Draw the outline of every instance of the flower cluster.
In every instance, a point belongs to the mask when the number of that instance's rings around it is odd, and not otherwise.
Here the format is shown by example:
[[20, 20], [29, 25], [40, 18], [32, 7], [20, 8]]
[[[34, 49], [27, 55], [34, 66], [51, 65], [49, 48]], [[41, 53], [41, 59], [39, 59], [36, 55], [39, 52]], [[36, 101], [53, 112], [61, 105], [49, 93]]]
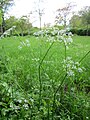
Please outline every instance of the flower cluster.
[[56, 41], [63, 42], [65, 46], [67, 46], [71, 43], [73, 42], [72, 37], [72, 33], [67, 31], [68, 30], [59, 30], [59, 28], [55, 27], [51, 28], [48, 28], [44, 30], [39, 31], [34, 33], [34, 36], [39, 37], [39, 36], [43, 37], [47, 37], [47, 41], [49, 42]]
[[44, 31], [42, 30], [39, 31], [34, 33], [33, 35], [37, 37], [42, 36], [44, 35]]
[[28, 39], [27, 39], [24, 41], [20, 42], [20, 46], [19, 44], [18, 49], [20, 49], [20, 50], [25, 46], [26, 47], [30, 47], [30, 43]]
[[12, 102], [10, 104], [10, 108], [12, 108], [14, 110], [20, 110], [22, 106], [25, 110], [28, 110], [29, 108], [28, 100], [24, 99], [19, 99], [14, 101], [18, 104], [17, 105]]
[[71, 57], [67, 57], [66, 60], [63, 61], [63, 67], [65, 72], [66, 70], [67, 74], [68, 77], [75, 76], [75, 73], [78, 73], [76, 72], [81, 73], [86, 69], [84, 67], [80, 67], [80, 63], [78, 62], [74, 62]]
[[71, 33], [68, 33], [68, 37], [66, 34], [62, 34], [61, 36], [57, 36], [57, 37], [59, 41], [64, 43], [65, 46], [68, 46], [71, 42], [72, 44], [73, 40], [70, 34]]

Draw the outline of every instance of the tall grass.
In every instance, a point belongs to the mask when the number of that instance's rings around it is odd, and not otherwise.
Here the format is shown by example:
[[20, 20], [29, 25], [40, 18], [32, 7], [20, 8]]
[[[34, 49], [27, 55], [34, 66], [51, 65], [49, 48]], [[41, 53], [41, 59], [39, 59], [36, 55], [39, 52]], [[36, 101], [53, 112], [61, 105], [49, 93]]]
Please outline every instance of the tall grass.
[[[87, 37], [73, 36], [73, 43], [69, 45], [69, 49], [67, 50], [66, 51], [66, 46], [58, 41], [51, 42], [47, 41], [45, 37], [43, 38], [41, 37], [37, 38], [32, 36], [28, 36], [26, 37], [13, 37], [3, 38], [0, 42], [0, 80], [1, 78], [0, 85], [0, 97], [1, 95], [0, 102], [0, 118], [1, 120], [6, 119], [14, 120], [18, 119], [43, 120], [66, 120], [64, 119], [71, 120], [84, 120], [89, 119], [89, 92], [90, 86], [89, 88], [90, 74], [90, 61], [89, 63], [90, 55], [90, 37]], [[86, 68], [84, 72], [80, 74], [81, 73], [75, 71], [75, 76], [67, 77], [67, 66], [64, 71], [63, 65], [64, 65], [63, 59], [67, 61], [67, 56], [68, 56], [72, 57], [71, 61], [77, 62], [81, 62], [81, 67], [82, 67]], [[29, 47], [25, 46], [22, 46], [21, 50], [18, 46], [20, 46], [22, 42], [26, 42], [27, 38], [29, 41], [30, 45]]]

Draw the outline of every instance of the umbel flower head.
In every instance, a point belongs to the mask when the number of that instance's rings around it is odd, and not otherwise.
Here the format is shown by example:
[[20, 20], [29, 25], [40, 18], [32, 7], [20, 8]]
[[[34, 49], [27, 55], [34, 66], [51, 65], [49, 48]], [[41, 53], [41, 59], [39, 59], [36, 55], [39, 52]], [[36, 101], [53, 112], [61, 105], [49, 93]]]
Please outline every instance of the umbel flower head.
[[81, 67], [79, 62], [77, 62], [73, 61], [71, 57], [67, 57], [66, 60], [64, 58], [63, 65], [64, 71], [68, 72], [67, 73], [67, 75], [68, 77], [75, 76], [75, 73], [81, 73], [86, 69], [83, 67]]
[[47, 37], [47, 41], [49, 42], [56, 41], [63, 42], [65, 46], [67, 46], [71, 43], [73, 42], [71, 35], [72, 37], [72, 33], [67, 31], [68, 30], [59, 30], [59, 28], [55, 27], [51, 27], [49, 28], [48, 28], [44, 30], [39, 31], [34, 33], [33, 35], [37, 37], [41, 36], [42, 37]]

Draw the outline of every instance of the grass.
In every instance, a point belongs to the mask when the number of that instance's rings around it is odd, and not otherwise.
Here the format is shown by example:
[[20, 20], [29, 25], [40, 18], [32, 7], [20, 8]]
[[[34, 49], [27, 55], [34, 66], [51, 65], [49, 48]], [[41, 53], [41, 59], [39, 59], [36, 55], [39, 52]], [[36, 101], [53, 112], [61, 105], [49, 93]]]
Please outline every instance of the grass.
[[[87, 69], [81, 74], [77, 73], [74, 77], [67, 78], [67, 77], [64, 78], [65, 74], [63, 71], [63, 64], [62, 62], [65, 57], [65, 49], [62, 43], [58, 42], [54, 42], [54, 43], [50, 49], [49, 48], [51, 44], [50, 42], [46, 42], [46, 38], [38, 38], [38, 39], [33, 36], [28, 36], [24, 37], [10, 37], [0, 40], [0, 77], [1, 81], [0, 86], [1, 93], [0, 94], [1, 98], [0, 99], [0, 109], [1, 113], [0, 118], [2, 120], [9, 118], [11, 120], [17, 119], [38, 120], [49, 120], [53, 119], [58, 120], [84, 120], [89, 119], [89, 95], [90, 85], [89, 87], [90, 81], [90, 54], [89, 54], [82, 60], [81, 65], [85, 67]], [[67, 51], [67, 56], [71, 56], [74, 61], [78, 61], [79, 62], [90, 50], [90, 37], [74, 36], [73, 37], [73, 42], [69, 47]], [[28, 39], [30, 43], [29, 47], [24, 46], [21, 50], [17, 47], [21, 45], [20, 41], [26, 41], [26, 39]], [[53, 100], [55, 92], [56, 90], [57, 92], [55, 96], [55, 101]], [[53, 103], [54, 101], [54, 105], [53, 107]]]

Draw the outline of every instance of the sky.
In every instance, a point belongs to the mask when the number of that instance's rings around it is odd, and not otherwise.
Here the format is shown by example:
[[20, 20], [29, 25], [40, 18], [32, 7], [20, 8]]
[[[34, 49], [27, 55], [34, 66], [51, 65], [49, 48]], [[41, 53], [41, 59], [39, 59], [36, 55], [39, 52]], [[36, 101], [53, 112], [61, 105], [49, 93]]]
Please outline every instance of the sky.
[[[73, 2], [76, 6], [74, 7], [74, 11], [78, 11], [79, 10], [85, 6], [90, 6], [90, 0], [42, 0], [45, 1], [41, 4], [40, 8], [41, 6], [43, 10], [44, 7], [44, 13], [42, 17], [42, 26], [45, 24], [49, 23], [53, 24], [55, 19], [55, 11], [59, 8], [63, 8], [66, 4], [67, 3]], [[15, 3], [13, 7], [9, 10], [8, 15], [9, 16], [14, 16], [19, 17], [23, 15], [27, 15], [32, 11], [34, 12], [32, 13], [35, 13], [30, 15], [31, 21], [32, 22], [34, 26], [39, 26], [39, 19], [38, 14], [37, 14], [33, 11], [36, 11], [37, 10], [39, 5], [38, 2], [40, 0], [14, 0]]]

